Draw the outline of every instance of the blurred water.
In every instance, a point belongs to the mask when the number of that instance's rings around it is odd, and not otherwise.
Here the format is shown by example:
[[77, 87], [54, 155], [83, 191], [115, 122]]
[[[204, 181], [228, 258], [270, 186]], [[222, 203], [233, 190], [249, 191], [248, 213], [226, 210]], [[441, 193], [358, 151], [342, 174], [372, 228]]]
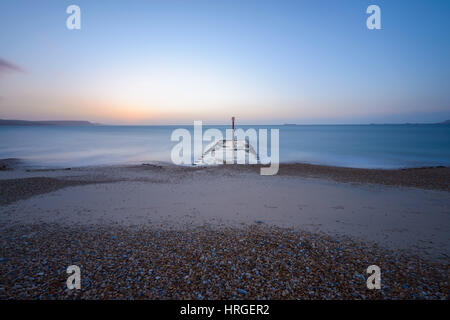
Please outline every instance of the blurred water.
[[[280, 162], [299, 162], [363, 168], [389, 168], [450, 165], [450, 125], [309, 125], [308, 126], [250, 126], [255, 129], [265, 128], [269, 129], [276, 128], [280, 129]], [[170, 162], [171, 149], [177, 143], [170, 140], [172, 131], [181, 126], [100, 126], [78, 127], [48, 126], [1, 126], [0, 131], [0, 158], [19, 158], [38, 166], [58, 166], [62, 167], [92, 165], [137, 163], [155, 161]], [[204, 130], [213, 127], [224, 131], [228, 126], [204, 126]], [[192, 132], [192, 127], [184, 127]], [[251, 127], [242, 126], [243, 130]]]

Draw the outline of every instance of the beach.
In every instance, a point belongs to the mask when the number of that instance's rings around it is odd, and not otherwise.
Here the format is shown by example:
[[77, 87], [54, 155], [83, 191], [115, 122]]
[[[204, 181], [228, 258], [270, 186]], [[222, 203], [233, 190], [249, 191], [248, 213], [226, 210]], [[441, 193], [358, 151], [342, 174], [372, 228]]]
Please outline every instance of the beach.
[[[282, 164], [277, 176], [260, 176], [258, 166], [181, 167], [165, 164], [151, 164], [48, 169], [23, 169], [10, 159], [4, 162], [0, 175], [1, 274], [0, 295], [2, 299], [15, 298], [67, 299], [78, 298], [101, 299], [129, 298], [158, 299], [377, 299], [403, 298], [449, 299], [448, 266], [450, 254], [449, 224], [450, 204], [449, 181], [450, 169], [445, 167], [389, 170], [357, 169], [296, 164]], [[82, 269], [82, 290], [69, 291], [65, 286], [66, 268], [74, 263]], [[369, 290], [366, 286], [366, 268], [371, 265], [379, 265], [382, 273], [382, 290]]]
[[[450, 91], [446, 85], [450, 76], [449, 1], [419, 2], [382, 1], [370, 4], [359, 1], [148, 1], [125, 1], [65, 3], [54, 1], [1, 1], [3, 48], [0, 59], [0, 300], [173, 300], [143, 304], [148, 313], [163, 312], [167, 317], [200, 316], [223, 318], [231, 316], [298, 314], [311, 304], [315, 314], [335, 309], [300, 300], [342, 300], [369, 300], [450, 300]], [[291, 300], [279, 304], [273, 300]]]

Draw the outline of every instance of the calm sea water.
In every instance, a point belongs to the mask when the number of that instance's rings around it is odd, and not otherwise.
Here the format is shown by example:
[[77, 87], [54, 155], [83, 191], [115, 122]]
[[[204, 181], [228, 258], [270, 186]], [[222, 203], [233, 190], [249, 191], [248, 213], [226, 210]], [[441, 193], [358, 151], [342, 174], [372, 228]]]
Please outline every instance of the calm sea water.
[[[450, 125], [309, 125], [305, 126], [256, 126], [252, 128], [280, 128], [280, 162], [297, 162], [366, 168], [393, 168], [443, 165], [450, 166]], [[138, 163], [155, 161], [170, 162], [171, 149], [177, 143], [170, 140], [171, 132], [179, 126], [102, 126], [80, 127], [38, 126], [2, 126], [0, 130], [0, 158], [21, 158], [31, 165], [42, 166], [56, 166], [60, 167], [92, 165]], [[222, 130], [228, 127], [214, 126]], [[191, 131], [193, 127], [184, 127]], [[211, 127], [204, 125], [204, 130]], [[250, 127], [242, 126], [243, 130]]]

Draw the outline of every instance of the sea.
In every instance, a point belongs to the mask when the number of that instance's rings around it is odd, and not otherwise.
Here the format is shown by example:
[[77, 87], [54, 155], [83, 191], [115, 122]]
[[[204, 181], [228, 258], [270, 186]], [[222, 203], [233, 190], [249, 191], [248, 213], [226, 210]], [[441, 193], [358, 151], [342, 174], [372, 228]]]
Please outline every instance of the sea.
[[[442, 124], [411, 124], [393, 125], [296, 125], [264, 126], [239, 126], [245, 130], [252, 128], [256, 130], [267, 129], [269, 143], [271, 129], [279, 129], [279, 159], [281, 163], [304, 163], [358, 168], [402, 168], [436, 166], [450, 166], [450, 125]], [[193, 133], [193, 126], [116, 126], [94, 125], [92, 126], [0, 126], [0, 159], [17, 158], [30, 166], [43, 167], [67, 167], [130, 164], [151, 163], [170, 163], [172, 149], [180, 142], [171, 140], [172, 133], [177, 129], [183, 128]], [[230, 126], [203, 126], [203, 131], [213, 127], [224, 133]], [[204, 141], [205, 145], [211, 141]]]

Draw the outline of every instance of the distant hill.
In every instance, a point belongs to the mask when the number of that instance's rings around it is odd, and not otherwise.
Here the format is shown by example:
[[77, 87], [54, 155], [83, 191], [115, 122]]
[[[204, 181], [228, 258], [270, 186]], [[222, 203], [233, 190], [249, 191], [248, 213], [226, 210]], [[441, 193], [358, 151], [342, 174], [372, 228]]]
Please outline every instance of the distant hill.
[[16, 120], [6, 120], [0, 119], [0, 126], [55, 126], [88, 126], [99, 125], [88, 121], [68, 121], [64, 120], [60, 121], [38, 121]]
[[441, 124], [450, 124], [450, 120], [446, 120], [446, 121], [441, 122]]

